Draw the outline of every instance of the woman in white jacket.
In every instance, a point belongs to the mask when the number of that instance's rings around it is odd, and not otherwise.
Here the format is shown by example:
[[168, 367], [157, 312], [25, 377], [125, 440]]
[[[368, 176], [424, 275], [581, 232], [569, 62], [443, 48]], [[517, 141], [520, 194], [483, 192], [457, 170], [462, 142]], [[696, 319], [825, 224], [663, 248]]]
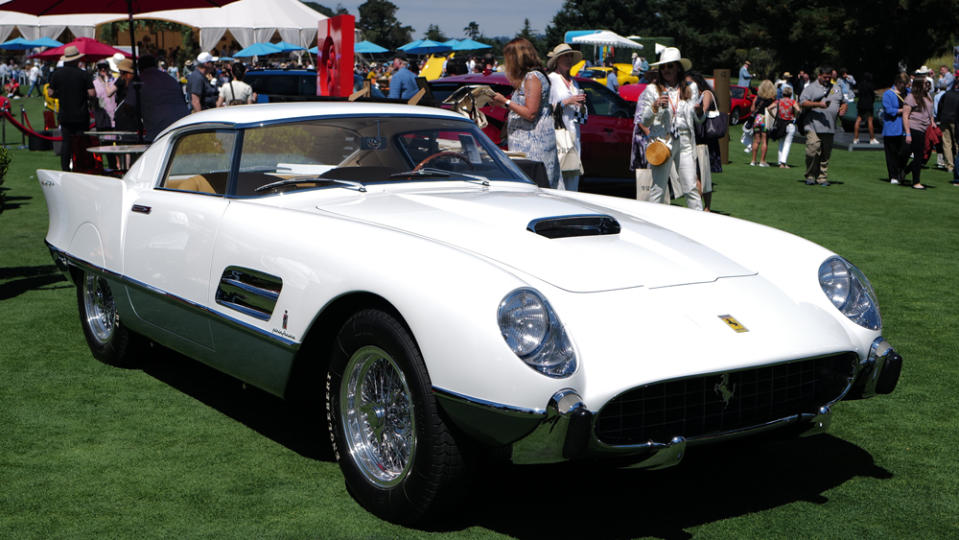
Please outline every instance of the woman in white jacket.
[[641, 110], [642, 124], [650, 129], [650, 141], [661, 139], [670, 147], [670, 158], [658, 166], [651, 166], [653, 179], [649, 197], [650, 202], [666, 203], [666, 193], [671, 168], [676, 168], [682, 193], [675, 193], [676, 197], [685, 196], [687, 208], [702, 211], [702, 199], [696, 185], [695, 123], [703, 121], [694, 111], [698, 100], [698, 91], [694, 85], [686, 85], [685, 73], [692, 65], [688, 59], [682, 58], [679, 49], [670, 47], [661, 52], [659, 61], [650, 66], [658, 66], [659, 74], [658, 83], [648, 85], [640, 97], [638, 106]]
[[[550, 103], [554, 108], [559, 107], [565, 129], [573, 135], [576, 151], [581, 157], [580, 124], [586, 122], [586, 114], [585, 95], [570, 74], [571, 67], [582, 59], [582, 53], [573, 49], [567, 44], [563, 43], [557, 46], [548, 53], [547, 68], [550, 72], [548, 76], [550, 83]], [[577, 192], [580, 174], [563, 173], [558, 188]]]

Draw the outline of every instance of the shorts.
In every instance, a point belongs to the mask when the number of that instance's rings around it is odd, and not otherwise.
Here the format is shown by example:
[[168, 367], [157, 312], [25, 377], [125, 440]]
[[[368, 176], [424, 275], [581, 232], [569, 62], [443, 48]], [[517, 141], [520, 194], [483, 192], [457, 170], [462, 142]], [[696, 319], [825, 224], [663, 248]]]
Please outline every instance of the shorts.
[[867, 107], [858, 106], [857, 115], [861, 118], [866, 119], [874, 116], [874, 108], [873, 104], [867, 104]]

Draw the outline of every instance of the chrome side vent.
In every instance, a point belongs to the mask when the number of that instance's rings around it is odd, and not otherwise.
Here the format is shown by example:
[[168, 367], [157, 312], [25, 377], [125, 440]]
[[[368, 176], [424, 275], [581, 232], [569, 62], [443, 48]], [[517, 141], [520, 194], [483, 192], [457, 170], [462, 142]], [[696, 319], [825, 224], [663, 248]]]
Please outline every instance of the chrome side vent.
[[621, 227], [617, 220], [610, 215], [575, 215], [540, 218], [532, 221], [527, 225], [527, 230], [551, 239], [560, 238], [620, 234]]
[[282, 279], [278, 277], [254, 270], [235, 266], [230, 266], [223, 271], [215, 297], [218, 304], [262, 320], [268, 320], [271, 316], [282, 287]]

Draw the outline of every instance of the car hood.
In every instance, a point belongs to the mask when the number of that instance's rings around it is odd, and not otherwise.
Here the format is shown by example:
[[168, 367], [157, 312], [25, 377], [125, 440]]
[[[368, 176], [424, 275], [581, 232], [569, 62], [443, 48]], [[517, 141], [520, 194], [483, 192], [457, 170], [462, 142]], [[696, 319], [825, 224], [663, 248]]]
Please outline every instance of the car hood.
[[[491, 189], [487, 190], [442, 190], [372, 193], [362, 199], [322, 205], [320, 210], [413, 234], [464, 249], [529, 274], [562, 289], [574, 292], [591, 292], [637, 287], [654, 288], [713, 281], [722, 277], [750, 275], [755, 273], [704, 245], [657, 225], [620, 212], [544, 190], [522, 192]], [[574, 231], [562, 238], [548, 238], [527, 229], [532, 221], [567, 216], [594, 216], [605, 215], [614, 218], [620, 226], [620, 233], [584, 236]]]

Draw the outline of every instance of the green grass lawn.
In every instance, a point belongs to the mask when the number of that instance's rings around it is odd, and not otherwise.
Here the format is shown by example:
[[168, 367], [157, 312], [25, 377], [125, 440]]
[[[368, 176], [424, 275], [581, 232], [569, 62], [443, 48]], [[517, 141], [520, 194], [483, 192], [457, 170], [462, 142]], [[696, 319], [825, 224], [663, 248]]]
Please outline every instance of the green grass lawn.
[[[679, 467], [654, 472], [567, 466], [495, 468], [477, 480], [472, 495], [441, 531], [411, 530], [385, 523], [365, 512], [349, 496], [327, 446], [324, 420], [317, 410], [288, 404], [162, 349], [154, 352], [143, 370], [116, 369], [95, 361], [87, 350], [77, 318], [75, 288], [59, 277], [43, 244], [48, 215], [34, 169], [58, 167], [55, 155], [11, 148], [13, 162], [4, 185], [9, 207], [0, 216], [0, 311], [4, 323], [0, 338], [0, 538], [272, 537], [319, 538], [525, 537], [878, 538], [959, 538], [959, 367], [957, 298], [954, 281], [959, 273], [959, 191], [942, 171], [924, 170], [926, 193], [887, 184], [882, 153], [834, 151], [830, 188], [804, 186], [801, 169], [750, 168], [739, 144], [733, 142], [725, 172], [715, 176], [714, 210], [787, 230], [833, 249], [859, 266], [869, 276], [880, 297], [887, 338], [906, 358], [900, 385], [893, 395], [837, 405], [830, 434], [787, 443], [771, 440], [692, 449]], [[801, 166], [803, 148], [795, 145], [790, 163]]]

